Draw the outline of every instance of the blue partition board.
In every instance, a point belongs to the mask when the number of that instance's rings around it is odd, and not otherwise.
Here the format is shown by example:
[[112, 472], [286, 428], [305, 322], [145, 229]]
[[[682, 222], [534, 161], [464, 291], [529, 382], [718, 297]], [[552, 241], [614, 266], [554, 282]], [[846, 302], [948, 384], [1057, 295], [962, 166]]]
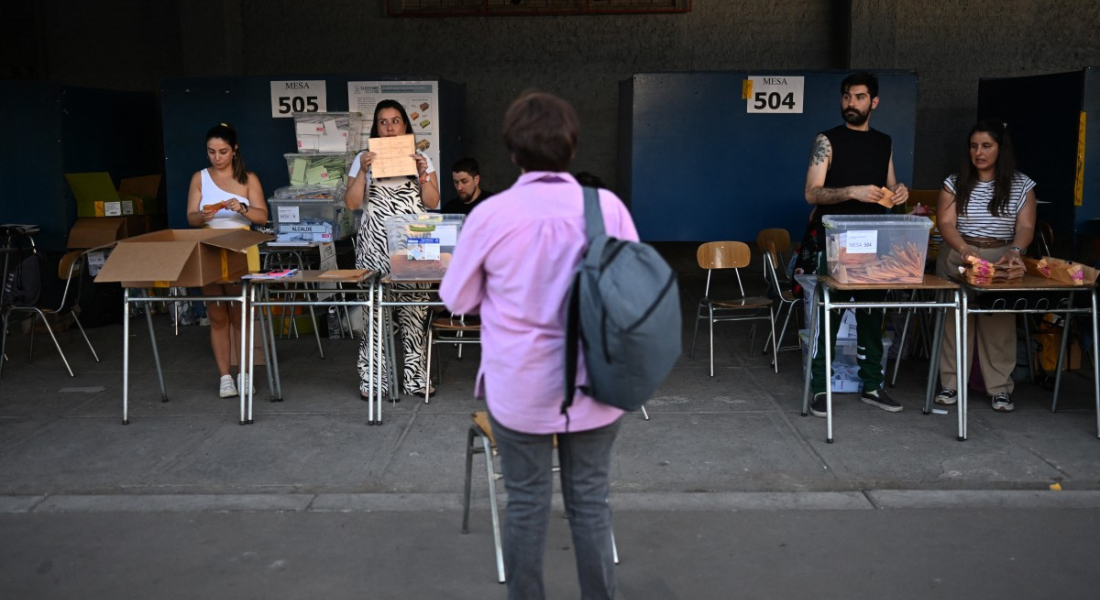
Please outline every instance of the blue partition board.
[[284, 154], [295, 152], [297, 148], [293, 118], [272, 118], [270, 81], [295, 80], [322, 80], [326, 81], [327, 111], [344, 112], [348, 110], [347, 83], [351, 81], [437, 81], [440, 101], [440, 161], [447, 166], [461, 156], [460, 135], [465, 98], [464, 85], [440, 80], [437, 76], [359, 74], [331, 76], [297, 74], [288, 76], [167, 79], [162, 82], [162, 107], [169, 228], [187, 228], [186, 203], [190, 180], [195, 172], [209, 166], [205, 151], [205, 133], [220, 122], [232, 125], [238, 132], [240, 150], [247, 168], [258, 176], [266, 196], [270, 198], [275, 189], [290, 184]]
[[[842, 123], [840, 112], [840, 83], [849, 71], [805, 72], [761, 71], [751, 72], [649, 73], [635, 75], [621, 86], [621, 108], [630, 118], [621, 120], [620, 143], [620, 168], [621, 191], [627, 196], [641, 239], [651, 241], [754, 240], [761, 228], [784, 227], [796, 238], [802, 235], [811, 209], [803, 197], [810, 148], [816, 134]], [[912, 184], [917, 94], [917, 74], [911, 71], [876, 72], [880, 81], [880, 103], [871, 118], [871, 126], [892, 136], [895, 172], [899, 182]], [[741, 97], [743, 80], [752, 75], [804, 76], [803, 114], [749, 114]]]
[[9, 116], [4, 136], [19, 151], [8, 152], [0, 163], [0, 179], [5, 182], [4, 196], [0, 204], [0, 223], [25, 223], [38, 225], [41, 231], [35, 238], [37, 244], [48, 250], [65, 249], [68, 232], [77, 219], [75, 201], [63, 174], [79, 172], [109, 172], [116, 186], [122, 178], [161, 173], [159, 125], [154, 94], [147, 92], [129, 92], [68, 86], [42, 81], [0, 81], [0, 111]]

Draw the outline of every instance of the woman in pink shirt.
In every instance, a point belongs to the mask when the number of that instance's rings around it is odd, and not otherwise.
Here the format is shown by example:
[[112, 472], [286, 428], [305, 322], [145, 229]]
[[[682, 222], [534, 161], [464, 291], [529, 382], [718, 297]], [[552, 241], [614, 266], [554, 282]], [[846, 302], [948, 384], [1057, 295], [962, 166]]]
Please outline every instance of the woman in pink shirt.
[[[597, 402], [579, 390], [587, 381], [583, 356], [578, 359], [577, 394], [566, 416], [562, 411], [564, 373], [565, 297], [586, 245], [582, 186], [566, 171], [575, 153], [579, 123], [574, 109], [565, 101], [547, 93], [526, 93], [512, 103], [504, 118], [504, 143], [522, 172], [513, 187], [486, 200], [467, 219], [439, 293], [450, 311], [459, 314], [479, 313], [482, 321], [482, 358], [475, 394], [487, 401], [509, 499], [504, 534], [505, 567], [510, 598], [543, 599], [542, 563], [551, 503], [553, 438], [557, 435], [563, 497], [572, 530], [582, 598], [612, 598], [615, 590], [611, 541], [611, 515], [607, 500], [611, 450], [623, 411]], [[626, 208], [612, 192], [598, 191], [607, 235], [636, 242], [637, 232]]]

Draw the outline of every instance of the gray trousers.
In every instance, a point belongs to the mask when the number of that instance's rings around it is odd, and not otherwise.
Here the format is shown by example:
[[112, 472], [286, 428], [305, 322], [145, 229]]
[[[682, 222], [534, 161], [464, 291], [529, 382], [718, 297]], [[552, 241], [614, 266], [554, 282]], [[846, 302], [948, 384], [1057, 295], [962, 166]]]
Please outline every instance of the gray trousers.
[[[502, 474], [508, 497], [503, 539], [504, 559], [509, 598], [513, 600], [543, 600], [545, 596], [543, 577], [543, 562], [553, 486], [552, 459], [554, 436], [521, 433], [504, 427], [491, 417], [491, 424], [501, 461]], [[620, 425], [616, 422], [598, 429], [557, 435], [563, 501], [571, 528], [582, 600], [611, 600], [615, 591], [611, 512], [608, 504], [610, 459], [611, 450]]]

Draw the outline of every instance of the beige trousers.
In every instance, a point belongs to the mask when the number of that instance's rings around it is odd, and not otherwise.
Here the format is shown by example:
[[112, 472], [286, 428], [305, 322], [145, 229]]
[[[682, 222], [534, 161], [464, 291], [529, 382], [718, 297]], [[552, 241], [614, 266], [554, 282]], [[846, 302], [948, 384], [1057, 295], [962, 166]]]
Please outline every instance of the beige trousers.
[[[966, 355], [973, 361], [975, 345], [978, 350], [979, 363], [987, 391], [992, 396], [1002, 392], [1011, 393], [1015, 386], [1010, 376], [1016, 365], [1016, 320], [1014, 314], [997, 314], [993, 315], [970, 315], [966, 325], [968, 334]], [[948, 310], [939, 362], [941, 387], [958, 390], [957, 367], [955, 360], [956, 338], [954, 328], [954, 311]], [[943, 245], [937, 260], [936, 274], [944, 279], [959, 275], [958, 268], [962, 261], [959, 253]], [[1006, 246], [998, 248], [979, 249], [979, 255], [982, 259], [994, 262], [1010, 249]]]

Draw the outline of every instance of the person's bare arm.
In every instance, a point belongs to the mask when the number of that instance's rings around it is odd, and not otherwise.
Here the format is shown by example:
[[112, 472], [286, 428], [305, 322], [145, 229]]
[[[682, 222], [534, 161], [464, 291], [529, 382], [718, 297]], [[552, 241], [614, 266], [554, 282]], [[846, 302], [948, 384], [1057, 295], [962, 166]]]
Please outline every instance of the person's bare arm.
[[243, 214], [250, 221], [255, 224], [262, 225], [266, 224], [269, 218], [268, 210], [262, 189], [262, 186], [257, 176], [253, 173], [249, 173], [247, 188], [247, 198], [249, 202]]
[[906, 203], [909, 195], [907, 187], [903, 184], [897, 182], [893, 162], [893, 155], [891, 154], [888, 166], [887, 186], [894, 194], [892, 201], [895, 206]]
[[815, 139], [812, 147], [806, 181], [805, 192], [806, 201], [812, 205], [826, 205], [835, 204], [853, 199], [865, 202], [877, 203], [882, 196], [881, 190], [874, 186], [851, 186], [840, 188], [824, 188], [825, 179], [832, 159], [832, 146], [825, 135], [819, 134]]
[[351, 210], [359, 209], [363, 204], [365, 197], [367, 184], [369, 177], [368, 173], [375, 154], [368, 151], [364, 151], [357, 156], [357, 160], [359, 160], [360, 168], [356, 176], [350, 179], [344, 197], [345, 206]]
[[201, 227], [213, 217], [213, 213], [207, 213], [200, 208], [200, 203], [202, 198], [201, 189], [201, 172], [196, 172], [193, 176], [189, 188], [189, 190], [186, 213], [188, 224], [194, 227]]
[[[1035, 230], [1037, 203], [1035, 193], [1032, 189], [1026, 195], [1024, 204], [1017, 215], [1015, 225], [1015, 232], [1012, 245], [1025, 250], [1033, 240]], [[997, 263], [1022, 264], [1021, 253], [1010, 248]]]
[[978, 256], [977, 249], [966, 243], [957, 229], [956, 195], [945, 187], [940, 192], [937, 203], [937, 217], [936, 224], [945, 244], [952, 249], [959, 253], [963, 261], [971, 255]]

